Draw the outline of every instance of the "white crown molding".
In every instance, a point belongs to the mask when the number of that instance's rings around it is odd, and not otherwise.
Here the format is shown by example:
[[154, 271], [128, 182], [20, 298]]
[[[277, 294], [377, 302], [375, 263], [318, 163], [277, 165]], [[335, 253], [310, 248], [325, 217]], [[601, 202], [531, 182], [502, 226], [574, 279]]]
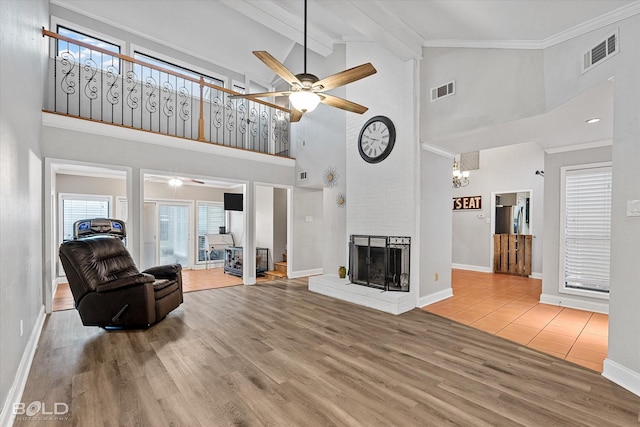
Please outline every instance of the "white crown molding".
[[508, 49], [544, 49], [583, 35], [589, 32], [618, 22], [638, 14], [640, 14], [640, 1], [636, 1], [573, 27], [539, 41], [533, 40], [458, 40], [454, 39], [428, 40], [424, 40], [423, 47], [460, 48]]
[[610, 139], [602, 140], [584, 143], [552, 148], [547, 148], [543, 150], [547, 154], [554, 154], [567, 152], [580, 150], [611, 146], [613, 145], [613, 141]]
[[490, 49], [525, 49], [534, 50], [543, 48], [542, 42], [533, 40], [467, 40], [445, 39], [438, 40], [426, 40], [423, 45], [423, 47], [442, 48], [467, 48]]
[[455, 154], [445, 150], [439, 147], [434, 146], [424, 143], [421, 144], [422, 149], [442, 156], [448, 158], [453, 159], [455, 156]]
[[592, 31], [618, 22], [640, 13], [640, 0], [619, 8], [586, 22], [573, 27], [555, 35], [549, 37], [543, 40], [542, 43], [543, 48], [547, 48], [580, 36]]

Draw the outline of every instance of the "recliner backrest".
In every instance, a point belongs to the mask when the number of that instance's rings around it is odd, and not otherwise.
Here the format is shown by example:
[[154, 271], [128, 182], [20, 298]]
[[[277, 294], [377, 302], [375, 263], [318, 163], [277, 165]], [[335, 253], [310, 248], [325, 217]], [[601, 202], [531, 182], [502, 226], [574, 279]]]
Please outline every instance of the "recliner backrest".
[[122, 277], [139, 273], [131, 256], [121, 240], [117, 237], [106, 235], [97, 235], [82, 239], [64, 242], [59, 249], [60, 257], [77, 305], [86, 293], [95, 291], [97, 285]]

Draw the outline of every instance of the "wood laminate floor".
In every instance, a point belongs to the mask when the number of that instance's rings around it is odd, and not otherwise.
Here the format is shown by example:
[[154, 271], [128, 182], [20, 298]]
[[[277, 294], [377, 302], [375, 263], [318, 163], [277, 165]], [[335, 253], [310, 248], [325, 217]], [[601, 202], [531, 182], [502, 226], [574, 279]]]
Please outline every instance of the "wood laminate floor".
[[108, 332], [99, 328], [83, 327], [75, 310], [55, 312], [47, 317], [22, 400], [26, 402], [67, 403], [71, 411], [57, 420], [35, 420], [18, 418], [15, 425], [146, 426], [432, 426], [451, 425], [474, 426], [634, 426], [640, 424], [640, 399], [593, 371], [468, 326], [418, 309], [396, 316], [308, 292], [306, 280], [296, 279], [246, 286], [229, 287], [185, 294], [185, 303], [159, 323], [146, 330]]

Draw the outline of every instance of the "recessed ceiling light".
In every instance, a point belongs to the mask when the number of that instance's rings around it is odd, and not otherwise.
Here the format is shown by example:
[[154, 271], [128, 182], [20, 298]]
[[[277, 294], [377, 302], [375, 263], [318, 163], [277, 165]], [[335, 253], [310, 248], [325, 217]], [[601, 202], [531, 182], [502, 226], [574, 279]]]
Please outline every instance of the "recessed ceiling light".
[[586, 123], [591, 124], [599, 122], [601, 119], [596, 117], [595, 118], [591, 118], [587, 120], [586, 119]]

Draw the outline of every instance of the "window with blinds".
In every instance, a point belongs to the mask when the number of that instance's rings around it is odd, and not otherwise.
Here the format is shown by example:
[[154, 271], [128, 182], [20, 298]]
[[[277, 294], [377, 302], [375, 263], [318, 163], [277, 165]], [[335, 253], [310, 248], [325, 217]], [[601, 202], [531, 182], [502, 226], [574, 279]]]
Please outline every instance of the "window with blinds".
[[612, 175], [611, 165], [591, 165], [587, 167], [571, 167], [563, 168], [563, 232], [561, 237], [564, 244], [563, 269], [564, 289], [593, 291], [601, 293], [609, 293], [610, 278], [611, 195]]
[[206, 255], [208, 248], [205, 248], [204, 241], [205, 234], [218, 234], [220, 227], [226, 227], [226, 218], [223, 203], [213, 202], [198, 202], [197, 207], [198, 212], [197, 217], [198, 245], [198, 261], [205, 261]]
[[61, 195], [60, 217], [62, 224], [62, 241], [73, 240], [73, 224], [78, 220], [94, 218], [110, 218], [110, 206], [111, 198], [107, 196], [71, 195]]

